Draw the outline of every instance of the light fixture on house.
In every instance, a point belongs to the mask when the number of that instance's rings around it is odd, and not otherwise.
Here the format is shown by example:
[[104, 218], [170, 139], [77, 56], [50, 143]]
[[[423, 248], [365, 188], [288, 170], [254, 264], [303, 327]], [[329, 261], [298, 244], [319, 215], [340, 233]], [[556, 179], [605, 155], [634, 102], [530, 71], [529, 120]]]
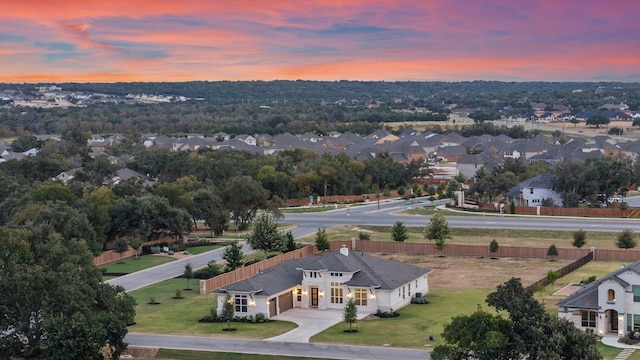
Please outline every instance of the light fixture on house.
[[320, 297], [324, 297], [324, 292], [322, 291], [320, 291], [319, 294]]

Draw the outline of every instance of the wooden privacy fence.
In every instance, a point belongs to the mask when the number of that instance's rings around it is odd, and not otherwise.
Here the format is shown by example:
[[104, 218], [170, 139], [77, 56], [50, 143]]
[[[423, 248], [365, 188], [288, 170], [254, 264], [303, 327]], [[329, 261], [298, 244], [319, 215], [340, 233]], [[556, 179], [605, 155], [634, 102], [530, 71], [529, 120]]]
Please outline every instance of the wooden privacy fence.
[[[559, 275], [560, 278], [572, 272], [594, 259], [594, 252], [589, 252], [588, 254], [577, 260], [563, 267], [556, 271]], [[535, 290], [539, 285], [546, 286], [550, 284], [549, 280], [546, 276], [526, 287], [526, 289], [535, 291]]]
[[[380, 194], [374, 193], [359, 195], [335, 195], [321, 196], [318, 198], [313, 198], [313, 205], [323, 204], [324, 205], [336, 203], [346, 203], [363, 202], [367, 200], [371, 201], [377, 201], [377, 196], [379, 195], [381, 200], [391, 199], [401, 197], [396, 191], [391, 191], [389, 196], [384, 196], [381, 190]], [[285, 206], [290, 207], [305, 206], [310, 204], [310, 198], [294, 198], [285, 200]], [[406, 193], [410, 193], [408, 189]]]
[[[612, 207], [608, 208], [575, 208], [553, 207], [531, 206], [515, 206], [515, 214], [520, 215], [556, 216], [585, 217], [619, 218], [636, 218], [640, 217], [640, 209], [636, 208], [631, 208], [624, 210]], [[498, 203], [478, 202], [479, 208], [485, 211], [498, 212]], [[505, 210], [508, 214], [510, 210], [509, 203], [505, 205]]]
[[[357, 251], [376, 252], [404, 253], [427, 254], [448, 256], [499, 257], [528, 258], [539, 258], [543, 259], [548, 258], [547, 254], [548, 248], [504, 246], [499, 246], [498, 251], [494, 253], [489, 252], [489, 245], [447, 244], [443, 250], [438, 250], [433, 243], [429, 242], [416, 243], [402, 242], [394, 242], [374, 241], [353, 239], [346, 241], [331, 241], [331, 250], [339, 249], [343, 245]], [[554, 258], [565, 260], [572, 260], [581, 258], [593, 252], [594, 260], [609, 261], [617, 261], [632, 262], [640, 260], [640, 251], [636, 250], [612, 250], [596, 249], [558, 248], [558, 255]]]
[[[93, 264], [97, 266], [101, 265], [121, 259], [121, 254], [111, 250], [104, 252], [98, 256], [93, 258]], [[176, 239], [172, 237], [166, 237], [164, 238], [150, 241], [143, 243], [139, 249], [141, 252], [142, 247], [146, 245], [154, 245], [160, 243], [165, 243], [172, 244]], [[134, 249], [130, 248], [122, 254], [122, 259], [135, 256], [136, 252]]]
[[200, 280], [199, 288], [200, 290], [200, 294], [205, 294], [228, 285], [251, 277], [257, 274], [261, 271], [272, 267], [293, 259], [304, 258], [316, 254], [318, 251], [314, 245], [308, 245], [299, 249], [276, 256], [217, 276], [206, 280]]

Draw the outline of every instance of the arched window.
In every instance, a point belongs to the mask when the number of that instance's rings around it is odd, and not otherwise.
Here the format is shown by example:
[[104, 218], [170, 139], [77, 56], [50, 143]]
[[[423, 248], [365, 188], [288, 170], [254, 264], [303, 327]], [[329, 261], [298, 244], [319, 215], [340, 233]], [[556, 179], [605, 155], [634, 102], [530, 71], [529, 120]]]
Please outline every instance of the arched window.
[[611, 302], [615, 302], [615, 291], [613, 289], [609, 289], [608, 292], [608, 301]]

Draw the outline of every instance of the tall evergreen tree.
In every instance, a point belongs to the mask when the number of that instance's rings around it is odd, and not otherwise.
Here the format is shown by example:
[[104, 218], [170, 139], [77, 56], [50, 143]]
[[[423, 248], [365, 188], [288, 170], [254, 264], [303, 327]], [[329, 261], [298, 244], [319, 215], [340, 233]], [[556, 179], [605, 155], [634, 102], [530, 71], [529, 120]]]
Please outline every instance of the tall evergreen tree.
[[324, 228], [319, 228], [316, 233], [315, 239], [315, 243], [316, 247], [319, 251], [323, 251], [323, 252], [330, 249], [330, 245], [326, 231]]
[[241, 247], [236, 240], [234, 242], [227, 246], [224, 250], [222, 257], [227, 263], [226, 265], [227, 271], [232, 271], [242, 267], [243, 263], [244, 254]]
[[266, 252], [275, 251], [282, 251], [284, 248], [284, 237], [281, 231], [277, 230], [278, 224], [274, 217], [269, 212], [263, 212], [257, 216], [253, 223], [253, 227], [252, 232], [248, 235], [246, 240], [253, 249]]
[[406, 227], [403, 222], [399, 221], [396, 221], [392, 228], [391, 233], [392, 240], [396, 241], [397, 242], [403, 242], [407, 240], [408, 236]]

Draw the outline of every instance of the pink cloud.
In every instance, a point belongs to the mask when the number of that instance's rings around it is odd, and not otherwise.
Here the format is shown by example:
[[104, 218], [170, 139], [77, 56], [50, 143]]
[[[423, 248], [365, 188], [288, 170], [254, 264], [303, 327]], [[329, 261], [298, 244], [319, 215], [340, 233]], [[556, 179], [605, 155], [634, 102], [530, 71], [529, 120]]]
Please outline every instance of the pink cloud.
[[148, 81], [281, 79], [448, 80], [501, 79], [514, 80], [584, 80], [605, 76], [638, 81], [640, 58], [640, 26], [635, 17], [640, 11], [640, 2], [624, 0], [606, 6], [598, 0], [584, 0], [515, 2], [508, 0], [471, 1], [461, 0], [406, 1], [320, 0], [300, 2], [279, 0], [269, 1], [241, 0], [224, 2], [204, 0], [180, 2], [165, 0], [144, 1], [118, 0], [109, 1], [66, 0], [62, 1], [25, 1], [4, 3], [0, 21], [0, 57], [1, 82], [58, 78], [62, 81]]

